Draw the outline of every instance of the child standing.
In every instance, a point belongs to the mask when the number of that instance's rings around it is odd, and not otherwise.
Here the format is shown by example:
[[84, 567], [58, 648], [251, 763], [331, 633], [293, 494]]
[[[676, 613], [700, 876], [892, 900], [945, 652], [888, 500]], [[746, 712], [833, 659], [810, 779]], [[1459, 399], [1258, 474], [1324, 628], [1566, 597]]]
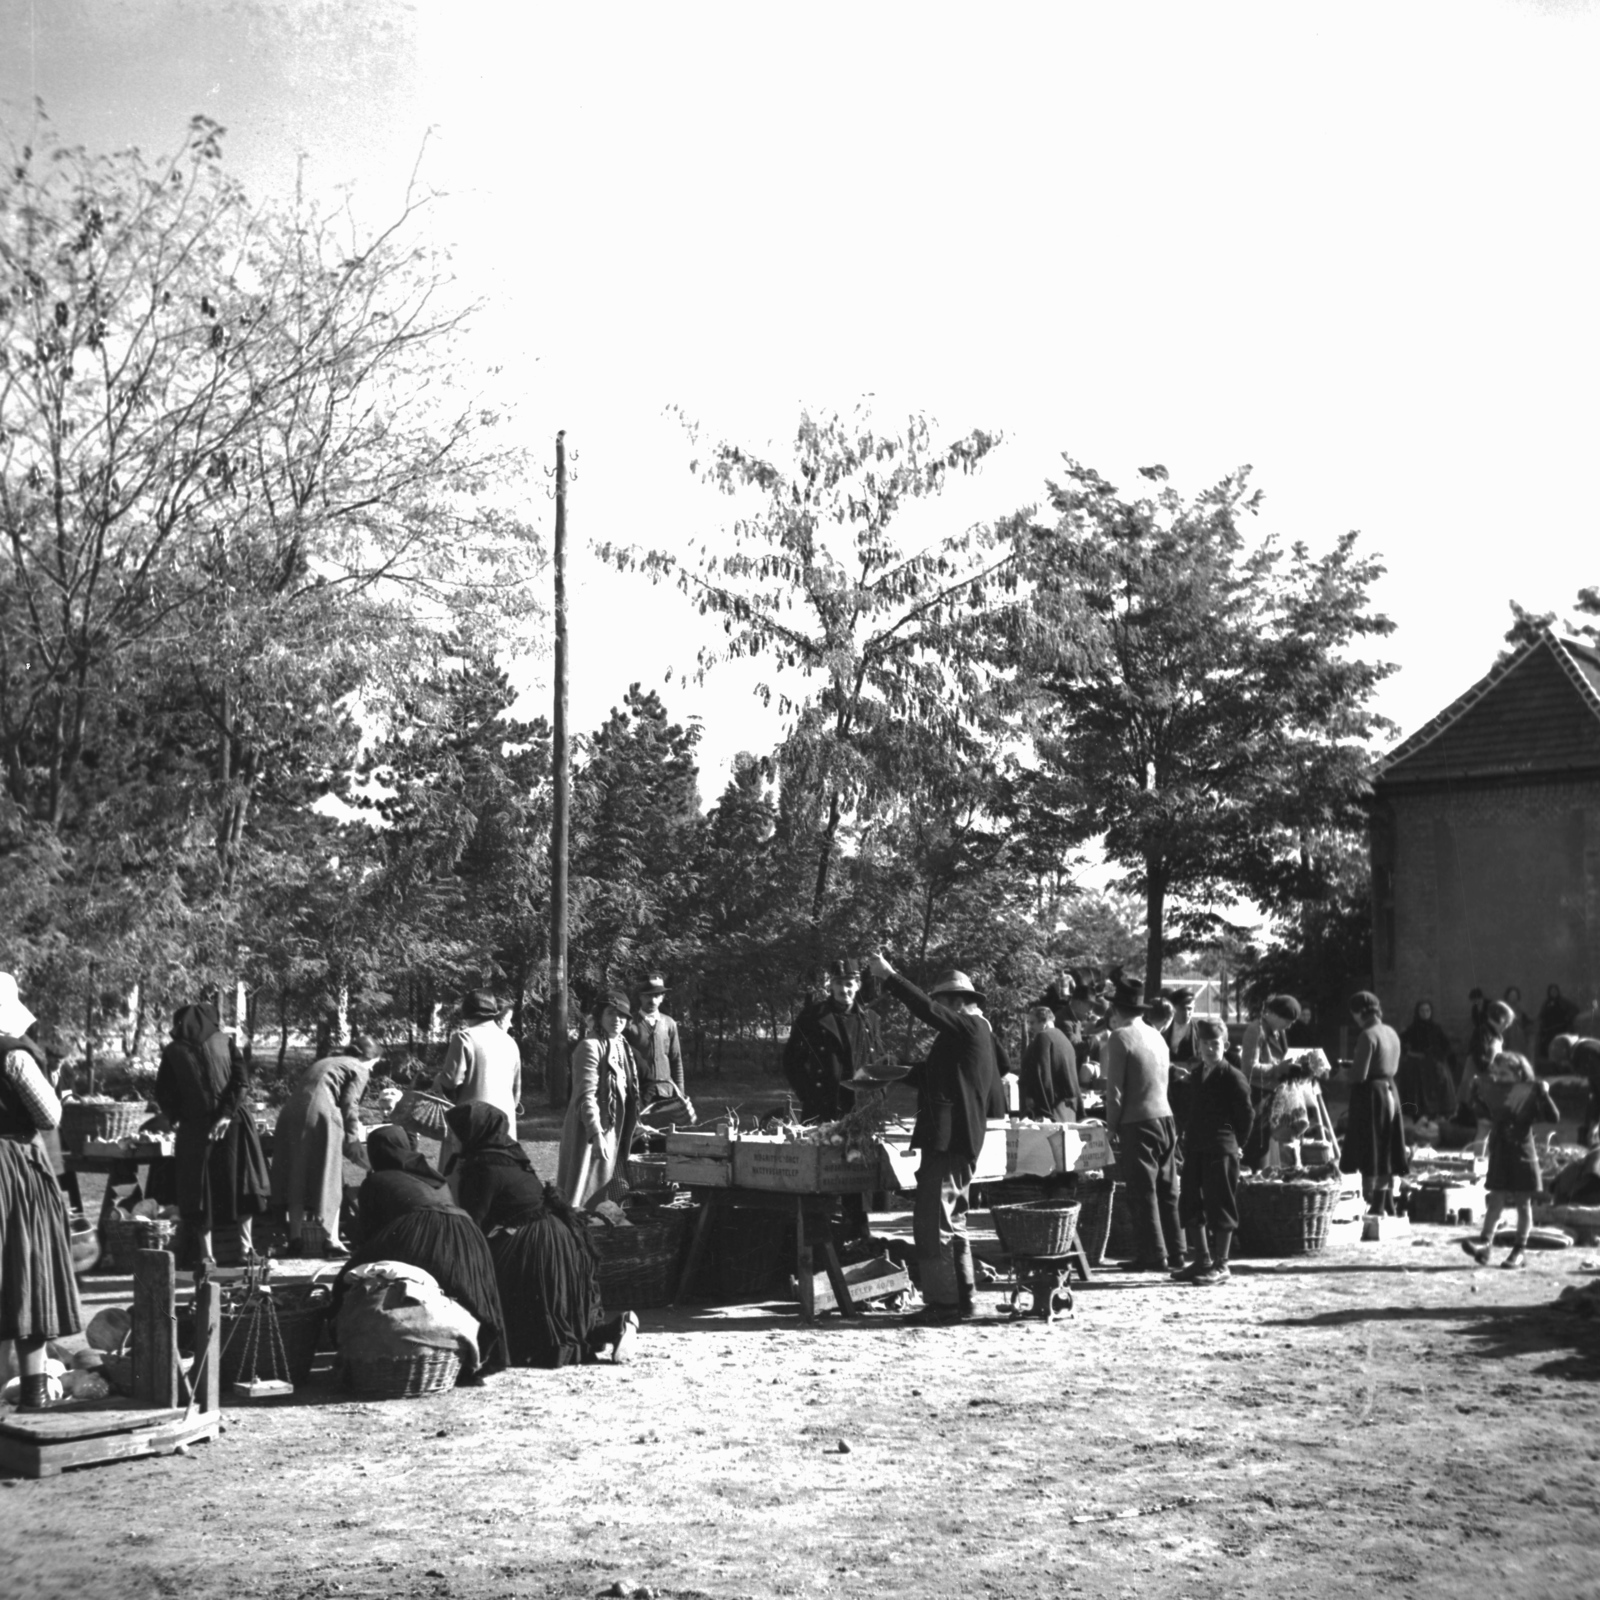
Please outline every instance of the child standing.
[[1498, 1219], [1507, 1202], [1516, 1205], [1517, 1225], [1513, 1247], [1500, 1266], [1508, 1269], [1526, 1266], [1525, 1248], [1532, 1226], [1532, 1199], [1543, 1190], [1542, 1175], [1534, 1145], [1534, 1124], [1559, 1122], [1559, 1113], [1545, 1085], [1536, 1079], [1532, 1065], [1522, 1054], [1503, 1052], [1494, 1057], [1487, 1083], [1481, 1074], [1473, 1083], [1471, 1105], [1478, 1115], [1491, 1121], [1488, 1143], [1487, 1203], [1481, 1237], [1461, 1241], [1463, 1249], [1480, 1265], [1488, 1265]]
[[1241, 1149], [1249, 1138], [1254, 1120], [1250, 1084], [1242, 1071], [1224, 1060], [1225, 1028], [1216, 1018], [1195, 1019], [1191, 1029], [1200, 1061], [1186, 1084], [1184, 1127], [1185, 1158], [1181, 1176], [1179, 1215], [1188, 1237], [1192, 1258], [1190, 1266], [1172, 1275], [1174, 1280], [1208, 1288], [1229, 1281], [1228, 1256], [1239, 1221], [1238, 1192]]

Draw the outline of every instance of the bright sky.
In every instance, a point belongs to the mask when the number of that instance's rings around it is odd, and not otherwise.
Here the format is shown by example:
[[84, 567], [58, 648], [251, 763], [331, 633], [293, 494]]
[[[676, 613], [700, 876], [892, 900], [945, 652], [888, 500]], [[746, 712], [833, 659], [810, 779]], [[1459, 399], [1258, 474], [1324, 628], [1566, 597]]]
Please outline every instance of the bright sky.
[[[984, 425], [1008, 437], [979, 478], [945, 499], [952, 525], [990, 518], [1036, 499], [1065, 450], [1129, 486], [1134, 466], [1163, 460], [1188, 492], [1249, 461], [1267, 498], [1262, 526], [1321, 549], [1353, 527], [1390, 567], [1377, 601], [1398, 622], [1382, 709], [1409, 732], [1489, 666], [1509, 619], [1506, 599], [1559, 610], [1600, 573], [1591, 483], [1600, 355], [1600, 7], [1552, 3], [954, 6], [894, 4], [547, 6], [523, 0], [0, 0], [0, 93], [14, 122], [37, 93], [63, 134], [98, 147], [171, 148], [196, 110], [226, 124], [229, 161], [258, 194], [290, 184], [301, 151], [313, 185], [352, 184], [373, 217], [393, 203], [431, 125], [426, 175], [454, 196], [438, 215], [464, 284], [490, 301], [475, 359], [499, 364], [527, 439], [548, 460], [558, 426], [574, 451], [574, 726], [592, 729], [632, 681], [691, 665], [699, 621], [675, 595], [598, 568], [589, 539], [675, 544], [718, 528], [727, 505], [691, 480], [673, 402], [718, 435], [756, 444], [788, 434], [801, 406], [844, 409], [871, 392], [884, 419], [922, 408], [951, 435]], [[669, 709], [705, 719], [706, 798], [714, 798], [734, 751], [768, 746], [776, 730], [749, 693], [754, 673], [729, 669], [701, 691], [667, 690]], [[548, 526], [545, 482], [529, 487]]]

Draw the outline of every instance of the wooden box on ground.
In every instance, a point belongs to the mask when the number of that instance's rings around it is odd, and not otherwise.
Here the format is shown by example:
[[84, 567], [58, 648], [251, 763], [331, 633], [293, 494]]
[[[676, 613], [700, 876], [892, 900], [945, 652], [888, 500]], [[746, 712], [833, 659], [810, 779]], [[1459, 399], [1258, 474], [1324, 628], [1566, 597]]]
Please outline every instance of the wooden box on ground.
[[1486, 1188], [1480, 1184], [1425, 1185], [1414, 1189], [1410, 1194], [1408, 1212], [1410, 1220], [1415, 1223], [1442, 1224], [1453, 1222], [1469, 1223], [1481, 1220], [1486, 1202]]
[[[853, 1303], [860, 1305], [908, 1292], [912, 1285], [908, 1274], [887, 1257], [881, 1256], [867, 1261], [847, 1264], [841, 1270]], [[816, 1313], [838, 1309], [838, 1303], [828, 1274], [824, 1272], [813, 1275], [813, 1306]]]
[[727, 1135], [713, 1131], [697, 1132], [672, 1131], [666, 1135], [666, 1178], [668, 1182], [688, 1186], [726, 1188], [733, 1184], [732, 1145]]
[[869, 1193], [881, 1187], [880, 1163], [874, 1159], [854, 1164], [847, 1160], [845, 1148], [822, 1144], [762, 1138], [741, 1138], [733, 1144], [733, 1181], [736, 1187], [795, 1193]]

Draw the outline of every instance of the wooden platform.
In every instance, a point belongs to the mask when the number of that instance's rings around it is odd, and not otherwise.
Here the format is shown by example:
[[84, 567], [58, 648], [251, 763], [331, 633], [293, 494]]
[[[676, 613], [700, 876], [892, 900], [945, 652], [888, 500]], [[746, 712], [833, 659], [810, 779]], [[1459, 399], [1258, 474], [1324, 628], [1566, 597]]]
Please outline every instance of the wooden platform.
[[191, 1378], [184, 1375], [179, 1361], [176, 1334], [176, 1275], [173, 1254], [163, 1250], [139, 1251], [135, 1273], [133, 1399], [61, 1403], [41, 1411], [13, 1412], [0, 1419], [0, 1474], [30, 1478], [54, 1477], [66, 1468], [169, 1453], [217, 1435], [220, 1425], [220, 1285], [203, 1279], [195, 1290], [196, 1355]]

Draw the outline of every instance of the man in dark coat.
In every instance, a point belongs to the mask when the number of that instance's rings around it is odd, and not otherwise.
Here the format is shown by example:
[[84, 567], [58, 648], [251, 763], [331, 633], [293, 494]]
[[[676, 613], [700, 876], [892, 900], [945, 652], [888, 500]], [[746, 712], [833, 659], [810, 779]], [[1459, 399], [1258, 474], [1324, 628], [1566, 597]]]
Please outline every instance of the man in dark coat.
[[1192, 1023], [1192, 1036], [1201, 1061], [1184, 1086], [1184, 1156], [1178, 1211], [1192, 1250], [1192, 1265], [1174, 1271], [1174, 1279], [1207, 1287], [1229, 1281], [1228, 1257], [1239, 1222], [1238, 1192], [1241, 1151], [1249, 1139], [1254, 1117], [1250, 1086], [1242, 1071], [1225, 1061], [1226, 1026], [1219, 1019], [1201, 1018]]
[[1022, 1114], [1030, 1118], [1065, 1122], [1083, 1120], [1083, 1101], [1076, 1068], [1076, 1053], [1070, 1038], [1055, 1025], [1053, 1010], [1046, 997], [1031, 1010], [1032, 1035], [1023, 1056], [1019, 1077]]
[[982, 1009], [984, 998], [964, 972], [950, 971], [927, 994], [899, 975], [880, 952], [871, 959], [870, 972], [914, 1014], [938, 1034], [926, 1060], [914, 1067], [906, 1080], [918, 1091], [918, 1111], [910, 1147], [921, 1152], [913, 1214], [913, 1239], [925, 1307], [916, 1320], [940, 1324], [973, 1316], [975, 1278], [966, 1222], [973, 1173], [984, 1143], [988, 1119], [1005, 1115], [995, 1037]]
[[854, 1092], [846, 1086], [862, 1065], [879, 1050], [878, 1018], [859, 1004], [860, 976], [853, 963], [836, 959], [828, 969], [829, 997], [807, 1004], [793, 1021], [783, 1059], [783, 1070], [798, 1103], [802, 1120], [834, 1120], [854, 1107]]

